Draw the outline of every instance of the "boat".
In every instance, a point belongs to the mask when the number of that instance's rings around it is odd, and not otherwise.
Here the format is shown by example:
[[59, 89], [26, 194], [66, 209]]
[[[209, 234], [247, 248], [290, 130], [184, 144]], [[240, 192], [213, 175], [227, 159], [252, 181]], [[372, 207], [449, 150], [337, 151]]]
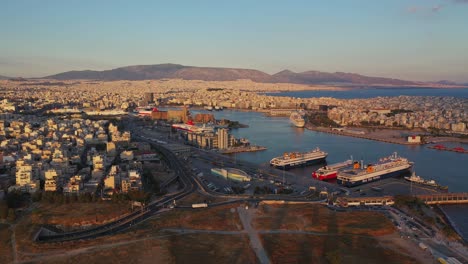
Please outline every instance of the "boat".
[[318, 148], [315, 149], [307, 152], [302, 153], [298, 152], [284, 153], [283, 156], [276, 157], [271, 160], [270, 165], [278, 168], [286, 170], [293, 167], [306, 166], [311, 164], [323, 162], [329, 153], [322, 151]]
[[213, 107], [211, 106], [205, 106], [204, 109], [210, 111], [214, 110], [213, 109]]
[[432, 180], [426, 180], [421, 177], [416, 175], [414, 171], [413, 171], [412, 175], [408, 177], [404, 177], [404, 179], [410, 182], [414, 183], [428, 186], [435, 187], [439, 189], [443, 189], [444, 190], [449, 188], [446, 186], [442, 186], [436, 183], [436, 181]]
[[304, 114], [300, 112], [296, 111], [293, 111], [290, 116], [290, 120], [293, 125], [297, 127], [302, 128], [305, 126], [305, 121]]
[[147, 116], [151, 116], [153, 112], [157, 112], [159, 111], [158, 109], [154, 107], [155, 108], [147, 108], [139, 109], [138, 112], [138, 116], [143, 117]]
[[377, 163], [364, 166], [363, 162], [360, 163], [356, 161], [351, 169], [343, 170], [338, 171], [337, 176], [337, 183], [347, 187], [351, 187], [372, 182], [391, 177], [399, 176], [405, 173], [409, 172], [413, 164], [412, 162], [408, 161], [408, 159], [401, 157], [395, 152], [391, 156], [384, 158], [380, 159]]
[[197, 126], [193, 123], [194, 122], [190, 120], [185, 124], [174, 124], [173, 123], [172, 128], [189, 132], [198, 133], [209, 133], [214, 132], [214, 127], [212, 126], [206, 126], [205, 124], [201, 127]]
[[325, 166], [320, 168], [314, 172], [312, 173], [312, 177], [319, 180], [327, 180], [336, 179], [338, 170], [349, 166], [353, 164], [353, 160], [346, 160], [346, 161]]

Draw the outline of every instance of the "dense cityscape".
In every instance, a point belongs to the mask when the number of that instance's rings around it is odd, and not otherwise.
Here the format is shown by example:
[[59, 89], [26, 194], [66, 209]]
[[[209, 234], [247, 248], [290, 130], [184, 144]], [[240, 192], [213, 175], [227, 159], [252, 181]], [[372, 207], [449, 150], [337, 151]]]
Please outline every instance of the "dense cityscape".
[[410, 263], [453, 264], [468, 263], [468, 57], [467, 0], [350, 1], [137, 1], [2, 1], [0, 56], [0, 263], [214, 263], [308, 263], [331, 264], [354, 263]]

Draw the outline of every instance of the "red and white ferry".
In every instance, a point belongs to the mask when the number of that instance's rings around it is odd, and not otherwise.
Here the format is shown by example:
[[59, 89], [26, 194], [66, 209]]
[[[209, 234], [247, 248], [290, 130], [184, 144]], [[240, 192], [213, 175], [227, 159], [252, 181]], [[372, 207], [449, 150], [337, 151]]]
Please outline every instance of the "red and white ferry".
[[344, 168], [353, 164], [353, 160], [346, 160], [346, 161], [338, 163], [325, 166], [319, 169], [312, 173], [312, 177], [323, 181], [323, 180], [327, 180], [336, 179], [337, 177], [337, 173], [339, 169]]

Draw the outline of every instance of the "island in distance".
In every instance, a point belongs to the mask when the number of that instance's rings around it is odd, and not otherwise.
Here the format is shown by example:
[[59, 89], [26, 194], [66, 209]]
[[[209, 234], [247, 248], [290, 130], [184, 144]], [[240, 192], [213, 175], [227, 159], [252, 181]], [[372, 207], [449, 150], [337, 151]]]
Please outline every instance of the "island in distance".
[[316, 71], [307, 71], [299, 73], [293, 72], [289, 70], [284, 70], [272, 75], [258, 70], [248, 69], [209, 67], [203, 67], [187, 66], [176, 64], [159, 64], [155, 65], [142, 65], [122, 67], [110, 70], [96, 71], [89, 70], [77, 71], [70, 71], [44, 77], [42, 79], [71, 80], [76, 80], [81, 79], [110, 81], [117, 80], [142, 80], [175, 79], [192, 80], [215, 81], [232, 81], [244, 79], [249, 79], [255, 82], [264, 83], [286, 83], [312, 85], [330, 84], [355, 86], [420, 86], [429, 87], [452, 86], [465, 86], [454, 83], [443, 81], [434, 83], [409, 81], [389, 78], [362, 76], [358, 74], [339, 72], [331, 73]]

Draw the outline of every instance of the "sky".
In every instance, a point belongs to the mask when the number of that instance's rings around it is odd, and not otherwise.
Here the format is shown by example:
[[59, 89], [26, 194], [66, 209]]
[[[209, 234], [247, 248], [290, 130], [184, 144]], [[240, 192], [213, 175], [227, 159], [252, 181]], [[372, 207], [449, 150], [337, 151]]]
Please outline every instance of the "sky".
[[0, 0], [0, 75], [19, 77], [39, 77], [71, 70], [102, 70], [131, 65], [173, 63], [195, 66], [229, 67], [258, 69], [271, 74], [286, 69], [298, 72], [313, 70], [332, 72], [341, 71], [367, 75], [426, 81], [449, 80], [468, 83], [468, 0], [325, 0], [321, 1], [307, 0], [243, 0], [229, 1], [225, 0], [167, 1], [149, 0], [145, 1], [95, 0], [66, 1], [60, 0]]

